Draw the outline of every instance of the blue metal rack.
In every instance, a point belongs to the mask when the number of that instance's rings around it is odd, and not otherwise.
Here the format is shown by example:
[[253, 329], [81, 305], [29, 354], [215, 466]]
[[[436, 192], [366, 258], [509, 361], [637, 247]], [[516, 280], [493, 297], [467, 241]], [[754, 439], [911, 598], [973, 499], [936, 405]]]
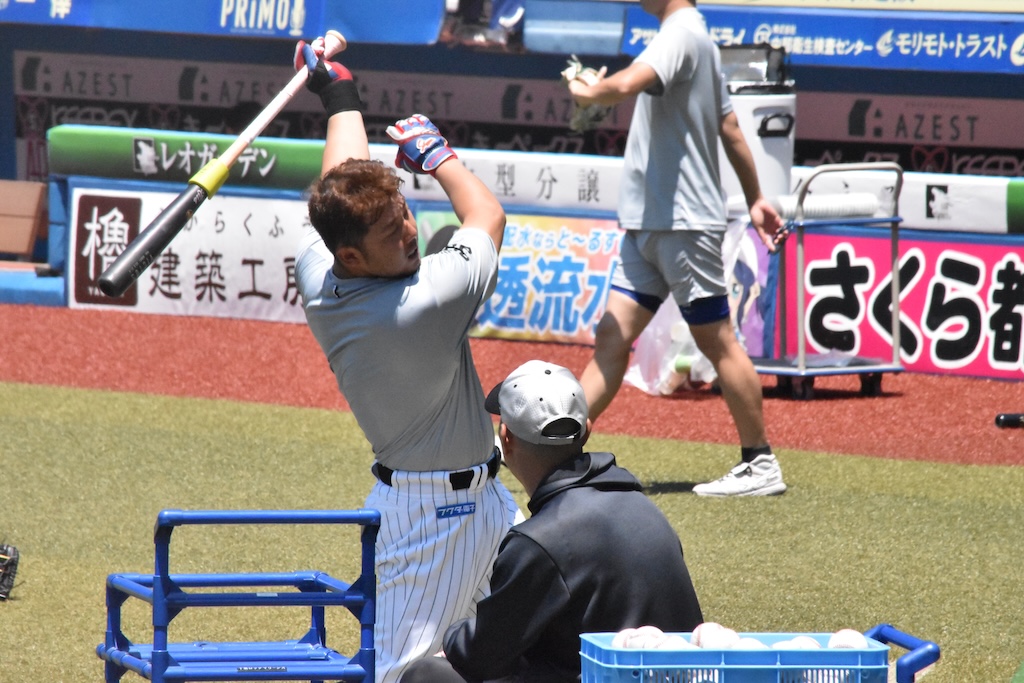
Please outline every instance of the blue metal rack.
[[[154, 532], [155, 570], [153, 575], [121, 573], [108, 575], [106, 587], [107, 623], [105, 640], [95, 651], [105, 663], [105, 682], [116, 683], [129, 670], [157, 683], [176, 681], [278, 681], [282, 680], [325, 681], [374, 681], [374, 656], [373, 637], [376, 587], [374, 545], [380, 524], [380, 513], [374, 509], [352, 510], [212, 511], [163, 510], [158, 516]], [[191, 574], [169, 573], [169, 543], [174, 527], [186, 525], [223, 525], [227, 524], [352, 524], [361, 525], [361, 576], [351, 584], [339, 581], [322, 572]], [[217, 606], [308, 606], [312, 610], [310, 631], [297, 640], [274, 642], [215, 642], [168, 643], [168, 625], [185, 607], [212, 607]], [[358, 652], [350, 658], [326, 646], [325, 606], [345, 606], [360, 622], [360, 644]], [[153, 644], [135, 645], [122, 633], [121, 606], [130, 598], [138, 598], [152, 605]], [[256, 590], [249, 592], [190, 592], [190, 589], [259, 588], [292, 588], [293, 590]]]

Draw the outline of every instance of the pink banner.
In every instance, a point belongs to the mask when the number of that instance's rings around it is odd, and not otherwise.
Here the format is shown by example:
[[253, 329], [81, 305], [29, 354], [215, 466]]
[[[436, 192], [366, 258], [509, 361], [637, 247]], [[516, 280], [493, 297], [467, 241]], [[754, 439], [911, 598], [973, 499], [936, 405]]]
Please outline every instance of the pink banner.
[[[900, 362], [905, 370], [1017, 380], [1024, 380], [1024, 281], [1023, 244], [1019, 240], [955, 241], [901, 239], [899, 246], [900, 290]], [[878, 237], [808, 231], [805, 235], [805, 308], [804, 322], [808, 354], [846, 353], [887, 363], [892, 361], [891, 256], [888, 228], [877, 231]], [[787, 355], [797, 353], [795, 239], [787, 243]]]

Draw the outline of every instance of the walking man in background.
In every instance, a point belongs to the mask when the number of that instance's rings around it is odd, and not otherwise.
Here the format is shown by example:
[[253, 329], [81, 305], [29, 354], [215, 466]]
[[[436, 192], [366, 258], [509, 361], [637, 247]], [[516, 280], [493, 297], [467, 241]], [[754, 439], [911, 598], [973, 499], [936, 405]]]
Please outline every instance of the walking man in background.
[[573, 80], [567, 84], [577, 106], [614, 105], [636, 95], [636, 104], [627, 139], [618, 211], [620, 225], [625, 231], [620, 252], [621, 264], [614, 274], [604, 314], [596, 329], [594, 355], [581, 377], [594, 421], [608, 406], [621, 386], [633, 345], [669, 293], [674, 297], [700, 351], [711, 361], [717, 373], [724, 398], [739, 432], [742, 461], [721, 479], [693, 487], [696, 494], [707, 496], [781, 495], [786, 489], [779, 464], [769, 444], [764, 423], [761, 382], [731, 324], [722, 251], [727, 222], [718, 161], [719, 139], [741, 183], [752, 223], [766, 246], [773, 252], [783, 224], [778, 214], [761, 193], [752, 154], [745, 141], [722, 78], [720, 55], [693, 0], [641, 0], [641, 6], [660, 21], [660, 30], [630, 66], [610, 76], [601, 71], [595, 83]]
[[479, 305], [493, 292], [506, 215], [495, 197], [459, 160], [430, 121], [417, 114], [387, 129], [399, 146], [396, 162], [410, 172], [431, 174], [447, 194], [461, 225], [443, 251], [420, 259], [416, 223], [400, 191], [401, 181], [393, 169], [370, 159], [360, 100], [350, 72], [341, 64], [324, 61], [322, 38], [310, 45], [300, 44], [296, 54], [296, 69], [311, 68], [308, 87], [319, 95], [329, 116], [320, 178], [310, 187], [309, 216], [312, 228], [301, 240], [296, 260], [296, 276], [308, 325], [326, 355], [339, 387], [373, 449], [376, 481], [365, 506], [381, 511], [381, 526], [376, 545], [377, 599], [375, 637], [377, 683], [395, 683], [409, 662], [439, 651], [446, 627], [474, 614], [477, 600], [487, 594], [490, 572], [500, 543], [518, 511], [510, 492], [495, 478], [500, 462], [491, 421], [466, 337]]
[[580, 633], [617, 631], [651, 625], [665, 631], [689, 632], [704, 620], [684, 558], [681, 542], [663, 513], [642, 491], [642, 486], [630, 472], [617, 466], [613, 454], [583, 451], [591, 430], [583, 388], [568, 369], [534, 359], [520, 366], [488, 394], [486, 408], [500, 417], [499, 435], [506, 464], [530, 497], [531, 518], [513, 527], [500, 547], [491, 583], [491, 594], [479, 603], [477, 616], [450, 626], [443, 642], [446, 658], [430, 657], [411, 665], [401, 683], [463, 683], [467, 681], [496, 681], [543, 683], [571, 683], [580, 679]]

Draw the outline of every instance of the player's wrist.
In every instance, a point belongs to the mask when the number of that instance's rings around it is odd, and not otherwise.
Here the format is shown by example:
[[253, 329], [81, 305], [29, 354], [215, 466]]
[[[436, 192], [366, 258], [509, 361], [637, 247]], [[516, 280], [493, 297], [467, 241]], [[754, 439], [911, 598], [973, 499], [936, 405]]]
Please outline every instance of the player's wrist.
[[328, 117], [341, 112], [350, 111], [364, 111], [364, 106], [355, 83], [351, 80], [338, 80], [324, 86], [318, 93]]
[[429, 174], [434, 175], [449, 161], [458, 158], [454, 150], [447, 146], [440, 146], [429, 152], [423, 163], [423, 167]]

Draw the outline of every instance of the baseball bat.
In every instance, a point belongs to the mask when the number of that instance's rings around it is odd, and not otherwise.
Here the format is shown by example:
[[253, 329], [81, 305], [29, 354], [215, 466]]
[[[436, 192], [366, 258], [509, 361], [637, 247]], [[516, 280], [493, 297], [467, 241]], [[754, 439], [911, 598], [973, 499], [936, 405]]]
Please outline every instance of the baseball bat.
[[1004, 414], [998, 414], [995, 419], [995, 425], [1000, 428], [1024, 428], [1024, 414], [1002, 413]]
[[[189, 186], [183, 191], [138, 235], [99, 277], [99, 288], [105, 295], [115, 298], [121, 296], [142, 274], [166, 248], [208, 198], [214, 195], [228, 178], [229, 170], [242, 153], [305, 85], [308, 73], [308, 69], [300, 69], [291, 80], [238, 136], [223, 154], [211, 160], [189, 179]], [[347, 41], [341, 33], [330, 29], [324, 36], [324, 59], [328, 58], [346, 49]]]

